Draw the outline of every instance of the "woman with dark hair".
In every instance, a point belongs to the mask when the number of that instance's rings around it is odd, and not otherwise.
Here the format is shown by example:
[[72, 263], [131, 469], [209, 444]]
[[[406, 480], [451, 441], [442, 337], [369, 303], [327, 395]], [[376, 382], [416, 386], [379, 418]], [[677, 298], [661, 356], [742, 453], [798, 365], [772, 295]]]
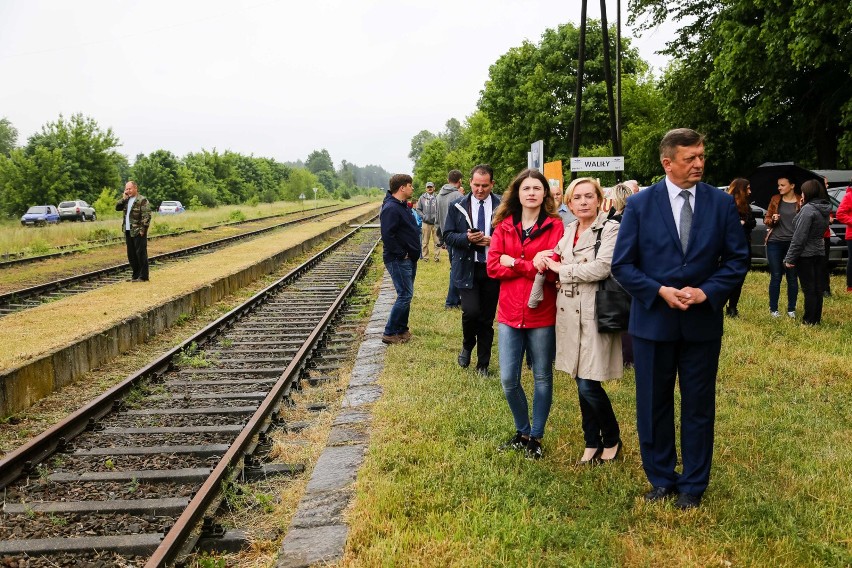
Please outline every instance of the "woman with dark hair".
[[787, 288], [787, 315], [794, 319], [797, 300], [798, 288], [795, 268], [785, 268], [783, 260], [789, 248], [793, 233], [793, 220], [800, 208], [800, 191], [789, 177], [782, 177], [777, 180], [779, 193], [771, 198], [764, 220], [767, 229], [766, 254], [770, 272], [769, 295], [769, 305], [771, 317], [780, 317], [778, 306], [782, 276], [786, 276]]
[[[548, 181], [538, 170], [526, 169], [515, 178], [502, 196], [502, 200], [493, 216], [493, 232], [487, 259], [487, 272], [490, 277], [500, 280], [498, 307], [498, 348], [502, 387], [513, 418], [516, 434], [499, 449], [525, 450], [528, 459], [540, 459], [543, 454], [541, 443], [552, 400], [553, 364], [555, 353], [556, 294], [553, 275], [543, 290], [543, 300], [535, 308], [527, 305], [536, 275], [546, 268], [544, 259], [553, 253], [553, 248], [563, 235], [564, 227], [551, 195]], [[522, 358], [528, 350], [534, 379], [534, 388], [531, 419], [526, 395], [521, 383]]]
[[829, 216], [831, 212], [831, 204], [823, 197], [824, 189], [818, 181], [808, 180], [802, 186], [802, 191], [804, 203], [794, 221], [794, 231], [788, 251], [784, 259], [785, 267], [797, 270], [805, 300], [805, 308], [802, 323], [812, 325], [819, 324], [821, 320], [824, 286], [824, 273], [827, 261], [823, 243], [823, 235], [829, 225]]
[[[740, 218], [740, 222], [746, 237], [746, 241], [749, 245], [749, 260], [751, 257], [751, 233], [756, 225], [756, 221], [751, 211], [749, 197], [751, 194], [751, 188], [748, 180], [743, 178], [736, 178], [731, 183], [727, 191], [734, 198], [736, 207]], [[740, 298], [744, 280], [732, 291], [726, 310], [726, 314], [730, 317], [738, 317], [738, 302]]]
[[557, 314], [556, 328], [558, 343], [556, 354], [556, 368], [570, 374], [576, 380], [586, 450], [577, 463], [590, 464], [616, 461], [622, 449], [619, 425], [610, 402], [601, 382], [622, 377], [623, 367], [620, 333], [598, 333], [596, 318], [595, 297], [599, 282], [611, 276], [611, 263], [619, 226], [619, 222], [600, 210], [603, 194], [600, 184], [593, 178], [584, 177], [575, 179], [566, 190], [567, 201], [576, 219], [565, 228], [565, 234], [554, 250], [560, 260], [546, 259], [549, 270], [558, 275]]

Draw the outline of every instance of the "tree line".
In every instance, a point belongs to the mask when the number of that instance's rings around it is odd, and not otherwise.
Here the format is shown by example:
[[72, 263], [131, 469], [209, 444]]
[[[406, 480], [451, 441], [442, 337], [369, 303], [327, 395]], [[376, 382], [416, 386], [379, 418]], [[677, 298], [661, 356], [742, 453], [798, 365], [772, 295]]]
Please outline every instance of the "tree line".
[[287, 164], [268, 158], [243, 155], [232, 151], [203, 150], [180, 157], [165, 149], [137, 155], [132, 166], [124, 155], [118, 152], [120, 141], [110, 128], [102, 129], [93, 118], [75, 114], [46, 124], [21, 147], [16, 147], [17, 131], [7, 118], [0, 119], [0, 214], [17, 217], [31, 205], [56, 204], [65, 200], [81, 199], [93, 204], [99, 212], [111, 211], [127, 179], [134, 179], [156, 207], [162, 200], [178, 200], [191, 208], [214, 207], [218, 205], [297, 200], [303, 195], [308, 199], [314, 198], [313, 188], [317, 188], [317, 196], [347, 199], [353, 195], [370, 193], [387, 184], [390, 174], [380, 167], [372, 165], [361, 167], [343, 160], [336, 170], [327, 149], [313, 151], [303, 163]]
[[[722, 186], [768, 161], [793, 161], [809, 168], [840, 169], [852, 167], [852, 50], [847, 48], [852, 14], [839, 0], [816, 3], [799, 0], [779, 0], [769, 3], [737, 0], [721, 3], [708, 0], [639, 0], [631, 5], [631, 21], [649, 29], [670, 17], [686, 23], [665, 51], [673, 59], [660, 76], [653, 75], [627, 37], [622, 38], [622, 143], [627, 177], [648, 184], [661, 178], [658, 144], [666, 130], [687, 126], [707, 135], [706, 181]], [[511, 49], [491, 65], [475, 111], [462, 122], [451, 117], [441, 132], [420, 131], [412, 139], [409, 157], [414, 161], [415, 185], [421, 191], [427, 181], [444, 184], [448, 169], [470, 170], [476, 163], [487, 162], [494, 168], [497, 187], [505, 187], [516, 173], [525, 167], [531, 142], [543, 139], [546, 161], [562, 160], [569, 180], [580, 30], [569, 22], [544, 32], [537, 44], [529, 41]], [[612, 156], [604, 74], [604, 49], [600, 21], [589, 20], [586, 37], [586, 56], [581, 113], [580, 157]], [[597, 172], [605, 184], [615, 183], [615, 174]], [[615, 61], [615, 46], [610, 46], [611, 61]]]

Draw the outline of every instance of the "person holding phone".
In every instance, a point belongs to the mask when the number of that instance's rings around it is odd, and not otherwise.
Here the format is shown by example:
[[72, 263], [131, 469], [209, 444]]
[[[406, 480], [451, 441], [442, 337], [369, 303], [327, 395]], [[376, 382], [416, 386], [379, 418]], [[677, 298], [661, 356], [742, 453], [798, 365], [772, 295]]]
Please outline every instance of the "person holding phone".
[[151, 208], [147, 198], [138, 194], [138, 188], [135, 181], [130, 180], [126, 183], [122, 199], [116, 204], [116, 210], [124, 212], [122, 224], [125, 236], [128, 260], [132, 270], [132, 282], [147, 282], [149, 278], [149, 268], [147, 252], [147, 234], [151, 219]]
[[470, 183], [471, 193], [455, 203], [449, 208], [443, 231], [444, 240], [448, 247], [452, 247], [452, 283], [457, 287], [461, 301], [463, 341], [457, 360], [460, 367], [469, 368], [474, 346], [477, 350], [476, 372], [484, 376], [488, 375], [494, 334], [493, 325], [501, 283], [487, 274], [486, 263], [491, 237], [493, 215], [500, 203], [500, 199], [491, 193], [493, 186], [493, 170], [488, 164], [479, 164], [472, 169]]

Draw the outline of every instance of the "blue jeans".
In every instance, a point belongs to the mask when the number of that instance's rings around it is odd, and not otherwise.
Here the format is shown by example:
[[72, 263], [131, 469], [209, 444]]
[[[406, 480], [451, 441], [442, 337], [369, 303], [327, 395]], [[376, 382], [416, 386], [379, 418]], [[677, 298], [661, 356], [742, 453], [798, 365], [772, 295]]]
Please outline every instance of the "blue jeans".
[[410, 259], [400, 260], [391, 260], [385, 259], [384, 263], [389, 273], [398, 297], [391, 309], [384, 331], [384, 335], [397, 335], [407, 330], [410, 310], [410, 306], [413, 295], [413, 287], [416, 274], [416, 263]]
[[[551, 408], [553, 381], [553, 363], [555, 356], [555, 326], [527, 329], [519, 329], [500, 323], [498, 329], [498, 344], [501, 381], [505, 396], [514, 420], [516, 430], [522, 434], [539, 439], [543, 437], [546, 422]], [[521, 383], [522, 359], [527, 349], [531, 354], [534, 383], [532, 426], [530, 422], [528, 402]]]
[[796, 268], [785, 268], [783, 260], [791, 244], [790, 241], [769, 241], [766, 245], [767, 260], [770, 272], [769, 295], [769, 307], [771, 312], [778, 311], [778, 308], [782, 276], [786, 276], [787, 288], [787, 312], [795, 311], [796, 307], [798, 291]]

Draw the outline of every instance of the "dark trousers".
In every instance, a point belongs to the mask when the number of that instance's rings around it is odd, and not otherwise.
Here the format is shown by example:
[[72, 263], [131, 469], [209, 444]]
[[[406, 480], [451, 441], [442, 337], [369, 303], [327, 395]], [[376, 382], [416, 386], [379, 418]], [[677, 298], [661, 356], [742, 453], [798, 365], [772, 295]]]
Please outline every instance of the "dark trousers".
[[[683, 340], [669, 342], [655, 341], [634, 337], [637, 417], [637, 428], [644, 471], [652, 487], [676, 488], [679, 492], [701, 496], [708, 486], [713, 449], [715, 410], [715, 386], [722, 338], [705, 342], [691, 342]], [[681, 452], [683, 467], [682, 475], [675, 472], [677, 460], [675, 433], [674, 390], [677, 379], [681, 395]]]
[[796, 263], [796, 267], [804, 298], [804, 314], [802, 318], [802, 323], [814, 325], [820, 323], [823, 305], [825, 280], [824, 275], [827, 263], [826, 256], [809, 256], [807, 257], [800, 257]]
[[473, 288], [458, 290], [461, 301], [463, 337], [463, 348], [469, 350], [477, 346], [477, 368], [485, 368], [489, 366], [494, 334], [493, 323], [496, 312], [499, 295], [500, 281], [487, 276], [485, 263], [475, 263]]
[[459, 306], [460, 304], [460, 300], [458, 290], [453, 282], [453, 258], [454, 254], [452, 245], [447, 245], [446, 249], [448, 254], [448, 258], [450, 266], [450, 273], [447, 297], [445, 301], [445, 307], [449, 308]]
[[620, 437], [619, 425], [616, 418], [610, 401], [600, 381], [589, 380], [576, 377], [580, 410], [582, 419], [582, 428], [584, 433], [585, 447], [589, 448], [612, 447], [618, 444]]
[[130, 237], [130, 231], [125, 231], [126, 244], [128, 260], [132, 270], [132, 278], [135, 280], [142, 280], [147, 281], [149, 278], [149, 268], [147, 252], [147, 236], [142, 236]]
[[830, 255], [830, 238], [824, 238], [824, 249], [825, 257], [826, 261], [824, 266], [823, 275], [824, 282], [823, 287], [823, 292], [828, 292], [830, 295], [831, 289], [830, 280], [831, 272], [827, 261]]

